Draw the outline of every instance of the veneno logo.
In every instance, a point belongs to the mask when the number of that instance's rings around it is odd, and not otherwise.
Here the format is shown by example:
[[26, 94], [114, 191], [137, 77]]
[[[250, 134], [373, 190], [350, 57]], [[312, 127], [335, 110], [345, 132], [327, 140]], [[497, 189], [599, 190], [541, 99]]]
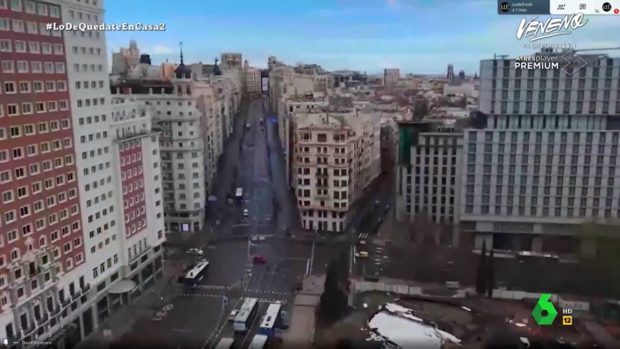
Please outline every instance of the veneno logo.
[[560, 35], [566, 35], [571, 34], [572, 31], [580, 28], [589, 22], [582, 13], [578, 13], [559, 18], [550, 18], [544, 21], [539, 21], [537, 16], [528, 20], [523, 18], [520, 23], [516, 35], [519, 40], [525, 37], [529, 37], [531, 42], [532, 42]]

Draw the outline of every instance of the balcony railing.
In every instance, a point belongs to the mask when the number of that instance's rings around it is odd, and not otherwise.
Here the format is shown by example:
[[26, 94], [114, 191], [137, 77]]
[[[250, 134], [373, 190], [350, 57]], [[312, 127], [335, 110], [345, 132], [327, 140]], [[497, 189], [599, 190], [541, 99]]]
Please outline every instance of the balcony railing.
[[71, 303], [71, 299], [70, 298], [66, 298], [60, 301], [63, 308], [67, 307]]

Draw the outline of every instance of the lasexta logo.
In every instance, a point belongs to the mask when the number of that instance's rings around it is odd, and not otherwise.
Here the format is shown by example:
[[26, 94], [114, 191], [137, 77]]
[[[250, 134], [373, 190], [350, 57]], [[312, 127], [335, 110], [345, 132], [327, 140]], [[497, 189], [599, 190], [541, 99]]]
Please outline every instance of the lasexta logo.
[[537, 325], [544, 326], [548, 326], [552, 325], [554, 321], [558, 314], [558, 312], [553, 304], [550, 300], [552, 295], [545, 293], [540, 296], [537, 302], [535, 307], [531, 313], [533, 318]]

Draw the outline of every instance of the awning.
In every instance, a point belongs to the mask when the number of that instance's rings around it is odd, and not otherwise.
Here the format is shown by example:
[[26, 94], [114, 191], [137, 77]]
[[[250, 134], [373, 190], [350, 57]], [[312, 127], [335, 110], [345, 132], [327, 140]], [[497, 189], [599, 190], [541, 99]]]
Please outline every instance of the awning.
[[127, 279], [122, 279], [113, 285], [112, 285], [108, 291], [109, 294], [120, 294], [128, 292], [132, 290], [136, 287], [136, 283], [134, 281]]

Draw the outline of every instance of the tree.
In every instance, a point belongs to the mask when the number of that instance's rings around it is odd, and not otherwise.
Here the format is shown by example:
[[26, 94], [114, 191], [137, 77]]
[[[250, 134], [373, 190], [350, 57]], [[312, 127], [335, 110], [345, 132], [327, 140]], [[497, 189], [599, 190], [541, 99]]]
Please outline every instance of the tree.
[[323, 294], [321, 296], [317, 315], [320, 323], [328, 325], [340, 320], [346, 313], [347, 309], [347, 296], [343, 289], [343, 280], [342, 263], [338, 260], [333, 260], [328, 264]]
[[604, 296], [620, 297], [620, 263], [620, 234], [618, 234], [618, 222], [611, 222], [608, 224], [587, 224], [583, 226], [580, 233], [581, 247], [582, 247], [580, 259], [584, 266], [592, 282], [589, 282], [592, 288], [588, 291]]
[[494, 261], [494, 251], [495, 250], [491, 249], [489, 258], [488, 262], [487, 279], [487, 297], [491, 298], [493, 294], [493, 290], [495, 287], [495, 282]]
[[486, 278], [486, 272], [485, 274], [486, 266], [486, 241], [483, 241], [482, 249], [480, 254], [480, 258], [477, 272], [476, 277], [476, 292], [480, 295], [485, 294], [487, 289]]

